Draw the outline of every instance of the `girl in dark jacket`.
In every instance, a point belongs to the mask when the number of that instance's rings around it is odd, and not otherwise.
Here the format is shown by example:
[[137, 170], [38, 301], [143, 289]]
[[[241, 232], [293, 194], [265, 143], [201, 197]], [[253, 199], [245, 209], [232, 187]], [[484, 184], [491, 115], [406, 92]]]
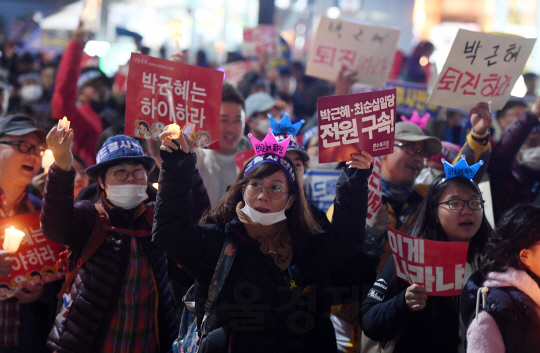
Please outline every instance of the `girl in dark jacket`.
[[[394, 353], [405, 352], [429, 353], [436, 352], [449, 352], [456, 353], [460, 344], [459, 297], [427, 297], [425, 289], [417, 284], [410, 284], [395, 275], [393, 256], [389, 257], [361, 308], [361, 326], [366, 336], [375, 341], [385, 344], [398, 336]], [[460, 176], [446, 178], [443, 174], [434, 181], [422, 202], [408, 233], [413, 236], [430, 240], [458, 242], [469, 242], [469, 247], [465, 272], [465, 281], [477, 267], [476, 262], [492, 229], [484, 216], [482, 194], [473, 180]]]
[[171, 139], [170, 132], [166, 131], [160, 137], [163, 162], [160, 176], [154, 227], [154, 243], [163, 249], [190, 274], [196, 278], [195, 295], [199, 317], [202, 313], [210, 282], [226, 236], [237, 246], [237, 254], [222, 289], [216, 300], [216, 306], [205, 322], [206, 335], [202, 337], [199, 352], [333, 352], [337, 348], [324, 346], [316, 332], [323, 313], [318, 310], [317, 298], [305, 296], [307, 286], [324, 285], [335, 268], [360, 251], [363, 240], [367, 205], [367, 178], [370, 173], [371, 156], [363, 151], [361, 155], [354, 155], [337, 183], [336, 206], [331, 232], [322, 234], [308, 207], [296, 169], [290, 160], [284, 156], [286, 146], [272, 143], [271, 150], [281, 149], [282, 155], [268, 153], [259, 155], [249, 161], [222, 200], [204, 216], [199, 225], [195, 225], [189, 216], [192, 205], [190, 190], [196, 161], [195, 153], [189, 152], [183, 136], [175, 140]]
[[540, 207], [528, 204], [514, 207], [503, 215], [493, 235], [487, 243], [482, 261], [482, 270], [472, 275], [463, 291], [461, 312], [464, 323], [469, 323], [467, 333], [467, 352], [499, 353], [520, 352], [518, 353], [538, 352], [540, 345], [540, 266]]

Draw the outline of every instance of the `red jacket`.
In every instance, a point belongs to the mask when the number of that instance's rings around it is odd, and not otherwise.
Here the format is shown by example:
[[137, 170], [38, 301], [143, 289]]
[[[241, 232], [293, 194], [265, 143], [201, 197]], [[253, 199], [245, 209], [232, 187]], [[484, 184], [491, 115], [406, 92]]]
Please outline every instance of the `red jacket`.
[[97, 140], [103, 129], [101, 118], [91, 107], [89, 103], [78, 106], [77, 101], [78, 94], [77, 83], [81, 70], [81, 62], [83, 51], [85, 45], [75, 40], [71, 40], [64, 53], [60, 62], [56, 79], [55, 88], [51, 103], [53, 119], [61, 119], [65, 116], [70, 120], [74, 133], [73, 148], [73, 152], [80, 156], [88, 166], [94, 165], [96, 153], [95, 149]]

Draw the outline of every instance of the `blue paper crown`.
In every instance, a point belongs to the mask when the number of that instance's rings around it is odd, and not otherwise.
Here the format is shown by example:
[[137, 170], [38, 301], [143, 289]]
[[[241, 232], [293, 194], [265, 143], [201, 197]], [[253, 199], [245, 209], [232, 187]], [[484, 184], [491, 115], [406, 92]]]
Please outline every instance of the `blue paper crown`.
[[298, 132], [306, 120], [302, 120], [292, 125], [288, 113], [285, 113], [285, 114], [278, 124], [268, 113], [268, 117], [270, 122], [270, 126], [274, 134], [275, 135], [279, 135], [283, 134], [289, 136], [287, 135], [292, 135], [294, 138], [298, 133]]
[[446, 178], [449, 179], [454, 177], [459, 176], [465, 177], [469, 179], [472, 179], [479, 169], [484, 163], [483, 160], [481, 160], [475, 164], [471, 166], [469, 166], [465, 159], [465, 155], [462, 155], [460, 160], [453, 166], [449, 163], [443, 158], [441, 160], [443, 164], [445, 170]]

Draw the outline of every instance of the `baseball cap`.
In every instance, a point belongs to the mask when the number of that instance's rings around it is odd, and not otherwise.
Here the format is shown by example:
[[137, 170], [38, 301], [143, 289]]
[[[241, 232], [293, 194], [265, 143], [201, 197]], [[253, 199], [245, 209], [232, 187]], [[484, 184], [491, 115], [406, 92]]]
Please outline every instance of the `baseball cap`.
[[306, 151], [304, 147], [298, 144], [296, 141], [292, 140], [291, 140], [288, 147], [287, 148], [286, 152], [290, 152], [289, 151], [293, 152], [297, 152], [302, 158], [304, 162], [306, 162], [310, 160], [310, 158]]
[[23, 114], [12, 114], [0, 119], [0, 137], [5, 135], [20, 136], [30, 133], [35, 132], [37, 133], [42, 142], [45, 142], [47, 133], [46, 131], [38, 127], [36, 121], [31, 117], [27, 115]]
[[270, 95], [264, 92], [259, 92], [249, 95], [245, 101], [246, 112], [246, 116], [250, 117], [257, 113], [265, 112], [276, 105], [277, 101]]
[[422, 130], [416, 124], [412, 123], [402, 122], [398, 122], [395, 126], [395, 140], [410, 141], [410, 142], [425, 141], [426, 143], [426, 148], [429, 155], [433, 156], [441, 153], [442, 147], [441, 141], [438, 138], [430, 136], [426, 136]]
[[122, 163], [122, 162], [134, 160], [142, 164], [148, 172], [155, 167], [155, 160], [151, 157], [145, 156], [142, 148], [138, 141], [132, 137], [123, 135], [116, 135], [108, 138], [100, 149], [96, 157], [97, 163], [93, 166], [87, 168], [86, 171], [87, 175], [95, 179], [97, 178], [99, 171], [105, 168]]
[[80, 75], [77, 82], [77, 89], [80, 90], [85, 86], [91, 84], [101, 81], [105, 83], [108, 87], [110, 85], [110, 81], [108, 77], [99, 69], [95, 68], [89, 68], [83, 70]]

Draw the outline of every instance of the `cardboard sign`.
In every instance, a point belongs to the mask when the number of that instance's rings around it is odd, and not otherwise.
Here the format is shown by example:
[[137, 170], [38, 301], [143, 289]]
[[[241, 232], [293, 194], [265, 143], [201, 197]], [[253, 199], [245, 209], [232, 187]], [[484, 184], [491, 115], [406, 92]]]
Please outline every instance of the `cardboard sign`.
[[250, 149], [237, 153], [234, 158], [236, 167], [240, 170], [240, 171], [244, 169], [246, 162], [251, 158], [255, 156], [255, 151], [254, 149]]
[[502, 108], [508, 99], [517, 80], [522, 73], [526, 62], [537, 38], [526, 38], [469, 31], [460, 28], [445, 64], [438, 78], [432, 93], [429, 98], [428, 103], [435, 104], [451, 108], [468, 110], [474, 107], [479, 102], [491, 102], [491, 110], [498, 110]]
[[333, 203], [334, 202], [336, 185], [338, 178], [341, 173], [341, 170], [318, 170], [310, 169], [305, 172], [303, 179], [303, 185], [307, 201], [311, 204], [326, 212]]
[[426, 240], [413, 237], [387, 226], [388, 234], [388, 240], [394, 260], [396, 275], [411, 284], [415, 283], [425, 288], [427, 296], [459, 296], [464, 285], [464, 278], [468, 246], [467, 242], [450, 242]]
[[250, 60], [244, 61], [239, 61], [228, 64], [222, 66], [225, 74], [225, 80], [230, 82], [234, 84], [238, 84], [244, 77], [247, 73], [251, 72], [254, 68], [254, 62]]
[[370, 227], [374, 226], [377, 213], [382, 205], [382, 178], [381, 174], [382, 170], [382, 161], [380, 157], [375, 157], [372, 162], [373, 167], [372, 172], [368, 180], [368, 207], [366, 221], [366, 225]]
[[136, 53], [132, 53], [130, 63], [127, 85], [125, 135], [148, 139], [158, 139], [159, 135], [168, 124], [176, 123], [183, 129], [183, 133], [190, 138], [196, 147], [207, 147], [218, 140], [219, 121], [220, 113], [223, 72], [219, 71], [151, 57]]
[[306, 75], [313, 76], [328, 80], [335, 81], [343, 65], [351, 72], [358, 71], [357, 82], [379, 86], [383, 86], [387, 79], [393, 62], [400, 31], [396, 29], [363, 24], [341, 19], [331, 19], [327, 17], [322, 17], [319, 24], [306, 68]]
[[374, 157], [393, 153], [394, 145], [394, 130], [396, 110], [395, 101], [396, 89], [347, 95], [323, 97], [318, 98], [319, 154], [319, 162], [322, 163], [347, 161], [351, 159], [350, 155], [354, 153], [358, 154], [360, 150], [366, 151]]
[[274, 57], [280, 57], [281, 55], [279, 36], [275, 26], [271, 25], [260, 25], [254, 28], [244, 28], [243, 32], [244, 38], [241, 49], [242, 55], [244, 57], [255, 57], [259, 54], [265, 51], [268, 55], [269, 58]]
[[24, 232], [25, 235], [17, 252], [10, 256], [14, 260], [12, 269], [9, 276], [0, 278], [0, 301], [10, 298], [18, 292], [20, 288], [20, 283], [30, 281], [36, 285], [40, 285], [54, 281], [59, 280], [63, 278], [56, 270], [55, 264], [60, 252], [64, 251], [64, 246], [50, 240], [42, 233], [39, 216], [40, 212], [35, 216], [29, 213], [0, 220], [0, 244], [3, 244], [4, 239], [5, 229], [13, 226], [17, 229]]

